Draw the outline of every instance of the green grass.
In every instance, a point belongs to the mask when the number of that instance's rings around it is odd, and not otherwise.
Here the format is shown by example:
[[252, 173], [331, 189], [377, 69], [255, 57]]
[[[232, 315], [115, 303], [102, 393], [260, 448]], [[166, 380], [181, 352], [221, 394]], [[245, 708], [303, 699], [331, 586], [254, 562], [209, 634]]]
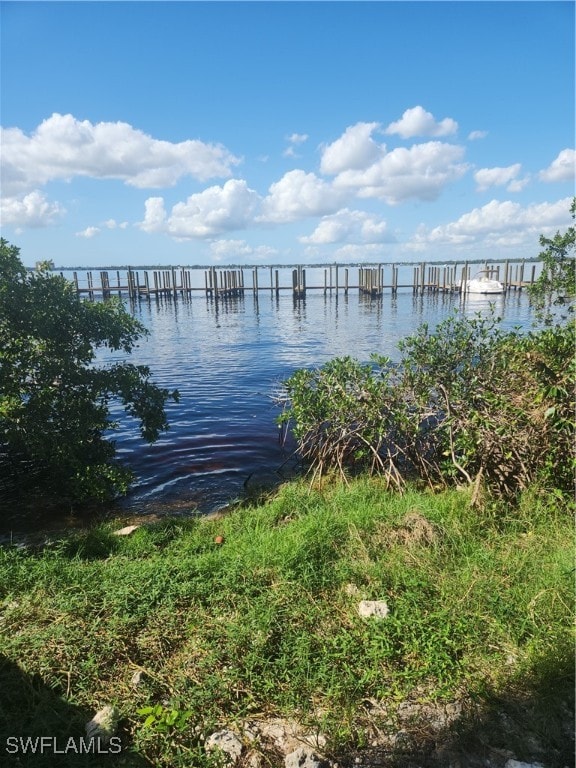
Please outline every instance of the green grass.
[[[7, 547], [0, 551], [0, 684], [0, 752], [10, 735], [81, 735], [85, 720], [105, 704], [114, 703], [121, 713], [122, 754], [99, 759], [98, 765], [207, 766], [213, 764], [203, 750], [200, 734], [258, 715], [286, 715], [323, 728], [332, 750], [363, 743], [370, 698], [392, 706], [406, 699], [448, 700], [464, 696], [475, 705], [459, 723], [459, 738], [471, 739], [484, 726], [500, 739], [489, 715], [501, 707], [519, 707], [545, 741], [549, 765], [567, 765], [566, 736], [553, 727], [572, 690], [573, 532], [571, 516], [537, 493], [526, 495], [519, 507], [492, 506], [480, 513], [471, 509], [466, 492], [387, 494], [375, 480], [311, 489], [303, 483], [289, 484], [264, 505], [237, 509], [220, 520], [172, 520], [143, 526], [129, 537], [114, 537], [111, 527], [101, 526], [34, 551]], [[147, 726], [139, 709], [158, 704], [189, 714], [183, 727]], [[359, 599], [386, 599], [391, 616], [379, 622], [357, 616]], [[87, 756], [50, 757], [29, 765], [89, 765]], [[137, 669], [144, 672], [142, 684], [134, 689], [129, 680]], [[519, 739], [516, 758], [528, 756]]]

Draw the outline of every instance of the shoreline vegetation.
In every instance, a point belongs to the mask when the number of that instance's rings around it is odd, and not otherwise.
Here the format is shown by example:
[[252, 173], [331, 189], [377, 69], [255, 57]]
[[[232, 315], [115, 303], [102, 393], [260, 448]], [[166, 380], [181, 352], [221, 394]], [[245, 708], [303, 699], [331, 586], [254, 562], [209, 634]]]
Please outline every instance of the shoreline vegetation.
[[[0, 548], [0, 691], [0, 746], [6, 766], [153, 766], [206, 768], [225, 764], [222, 753], [205, 749], [208, 735], [230, 728], [242, 746], [236, 766], [284, 766], [284, 756], [270, 735], [270, 723], [298, 723], [303, 732], [317, 734], [316, 753], [330, 765], [423, 765], [504, 766], [508, 758], [562, 768], [573, 761], [574, 682], [573, 655], [573, 523], [568, 504], [545, 492], [525, 491], [517, 504], [488, 500], [480, 510], [471, 506], [471, 489], [451, 489], [436, 493], [409, 488], [401, 495], [386, 490], [382, 478], [360, 477], [349, 481], [289, 482], [267, 500], [239, 506], [217, 519], [169, 519], [141, 525], [125, 536], [114, 535], [120, 524], [101, 524], [86, 532], [66, 535], [39, 548]], [[5, 752], [8, 737], [51, 736], [62, 742], [83, 735], [86, 722], [106, 704], [118, 710], [121, 752], [107, 755], [36, 754], [33, 759]], [[361, 601], [384, 601], [388, 612], [383, 618], [358, 615]]]

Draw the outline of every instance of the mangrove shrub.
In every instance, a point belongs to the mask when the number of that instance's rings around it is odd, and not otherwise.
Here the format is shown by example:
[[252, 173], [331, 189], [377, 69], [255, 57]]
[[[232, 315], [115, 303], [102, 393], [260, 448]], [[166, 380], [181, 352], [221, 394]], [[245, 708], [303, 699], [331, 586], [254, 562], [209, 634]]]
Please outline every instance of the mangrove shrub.
[[456, 313], [438, 325], [433, 333], [425, 324], [399, 345], [403, 356], [398, 366], [392, 367], [387, 359], [375, 358], [371, 364], [363, 364], [351, 358], [334, 359], [315, 370], [298, 370], [286, 381], [281, 422], [291, 424], [302, 459], [316, 475], [336, 469], [342, 476], [360, 469], [383, 474], [389, 484], [399, 489], [410, 479], [422, 481], [433, 487], [482, 481], [493, 494], [509, 498], [536, 482], [565, 493], [573, 491], [574, 455], [574, 325], [559, 325], [522, 336], [514, 331], [503, 331], [496, 318], [466, 317]]
[[347, 469], [354, 467], [384, 474], [392, 486], [401, 487], [402, 479], [400, 468], [404, 451], [404, 434], [406, 430], [402, 417], [406, 413], [397, 383], [395, 371], [387, 357], [373, 356], [372, 363], [364, 364], [350, 357], [335, 358], [316, 370], [301, 369], [296, 371], [285, 384], [285, 407], [279, 419], [281, 424], [291, 424], [301, 457], [317, 475], [335, 468], [345, 477]]

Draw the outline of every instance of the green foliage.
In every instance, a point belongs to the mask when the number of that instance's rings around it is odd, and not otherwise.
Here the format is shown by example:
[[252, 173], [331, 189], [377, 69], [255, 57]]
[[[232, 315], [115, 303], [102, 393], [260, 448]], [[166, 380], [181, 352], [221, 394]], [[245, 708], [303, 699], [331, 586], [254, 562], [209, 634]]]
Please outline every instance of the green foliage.
[[413, 389], [418, 396], [426, 392], [426, 399], [442, 397], [442, 390], [463, 399], [476, 396], [479, 383], [478, 378], [494, 357], [494, 348], [505, 335], [499, 328], [499, 319], [492, 314], [487, 318], [478, 314], [470, 318], [455, 312], [437, 326], [432, 333], [427, 323], [422, 324], [413, 335], [398, 342], [398, 348], [404, 355], [402, 363], [404, 383]]
[[128, 414], [139, 420], [142, 438], [153, 442], [167, 425], [164, 407], [168, 398], [178, 396], [152, 384], [149, 368], [124, 362], [105, 367], [94, 364], [97, 348], [104, 347], [129, 354], [145, 331], [144, 327], [126, 311], [120, 301], [97, 303], [79, 301], [68, 281], [43, 269], [33, 273], [26, 271], [19, 258], [19, 249], [0, 239], [0, 485], [14, 481], [19, 488], [39, 490], [72, 500], [105, 499], [128, 488], [131, 472], [114, 461], [114, 443], [104, 437], [104, 432], [115, 429], [109, 409], [112, 400], [120, 400]]
[[36, 262], [35, 269], [40, 272], [48, 272], [55, 269], [54, 260], [44, 260]]
[[[545, 249], [538, 255], [543, 264], [542, 273], [529, 290], [532, 299], [539, 312], [540, 316], [546, 324], [552, 324], [556, 317], [550, 306], [565, 307], [569, 313], [573, 311], [573, 306], [572, 302], [576, 293], [576, 260], [574, 253], [576, 246], [576, 229], [573, 224], [563, 235], [559, 232], [552, 238], [540, 237], [540, 244]], [[576, 198], [574, 196], [570, 210], [574, 221], [576, 218]], [[566, 315], [560, 314], [560, 319], [565, 321]]]
[[533, 396], [532, 411], [537, 414], [541, 428], [540, 435], [534, 436], [542, 451], [538, 480], [549, 489], [573, 492], [576, 465], [574, 404], [576, 400], [576, 359], [575, 354], [576, 324], [572, 323], [547, 329], [531, 334], [515, 349], [521, 363], [529, 373], [531, 387], [523, 392], [528, 405]]
[[574, 326], [561, 326], [522, 336], [515, 331], [503, 332], [495, 319], [453, 317], [440, 324], [432, 336], [418, 333], [400, 345], [405, 354], [403, 363], [408, 397], [412, 397], [422, 413], [428, 408], [435, 413], [435, 424], [432, 430], [438, 455], [433, 468], [433, 478], [438, 482], [451, 478], [470, 481], [481, 476], [493, 492], [510, 497], [536, 480], [569, 493], [573, 490], [572, 470], [574, 457], [574, 419], [570, 416], [574, 395]]
[[401, 386], [405, 400], [412, 404], [412, 413], [421, 435], [420, 445], [412, 446], [411, 459], [419, 475], [431, 484], [465, 480], [469, 482], [479, 470], [478, 438], [472, 427], [478, 420], [480, 408], [490, 411], [484, 407], [490, 399], [485, 386], [493, 380], [496, 351], [504, 336], [495, 317], [484, 318], [479, 315], [470, 319], [455, 313], [437, 326], [433, 334], [425, 323], [410, 337], [400, 342], [398, 346], [404, 356], [402, 362], [403, 376]]
[[300, 454], [317, 475], [335, 469], [343, 474], [368, 456], [371, 470], [383, 473], [388, 483], [400, 488], [413, 476], [432, 486], [481, 481], [496, 495], [511, 497], [535, 481], [569, 494], [573, 489], [574, 449], [574, 325], [552, 327], [522, 337], [516, 331], [503, 332], [496, 318], [467, 317], [454, 314], [438, 325], [432, 334], [426, 325], [398, 345], [404, 356], [396, 371], [384, 359], [379, 366], [363, 365], [349, 358], [331, 361], [316, 371], [298, 371], [286, 381], [286, 397], [281, 422], [293, 424]]
[[145, 717], [142, 727], [146, 729], [151, 729], [164, 734], [176, 731], [181, 731], [185, 729], [193, 713], [188, 709], [183, 709], [178, 706], [165, 706], [161, 704], [157, 704], [153, 706], [142, 707], [137, 710], [137, 714]]
[[397, 458], [402, 447], [393, 441], [397, 430], [396, 420], [403, 405], [398, 398], [399, 391], [394, 384], [395, 374], [388, 358], [373, 356], [373, 364], [362, 364], [349, 357], [333, 359], [317, 370], [300, 369], [286, 382], [287, 392], [291, 405], [280, 417], [280, 423], [292, 422], [302, 457], [311, 462], [315, 472], [321, 474], [328, 469], [336, 468], [345, 476], [345, 468], [366, 469], [383, 473], [390, 483], [398, 484]]

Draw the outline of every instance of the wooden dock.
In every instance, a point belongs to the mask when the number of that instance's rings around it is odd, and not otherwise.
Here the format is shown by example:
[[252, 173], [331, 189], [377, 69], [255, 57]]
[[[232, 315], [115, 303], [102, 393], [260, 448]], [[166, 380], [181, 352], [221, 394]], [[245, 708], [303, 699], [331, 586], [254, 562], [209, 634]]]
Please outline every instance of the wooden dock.
[[[292, 267], [292, 284], [280, 285], [280, 269], [270, 266], [230, 269], [211, 267], [204, 270], [204, 285], [194, 285], [191, 268], [176, 267], [136, 270], [129, 267], [123, 270], [87, 270], [82, 282], [77, 271], [72, 272], [76, 293], [80, 296], [108, 298], [114, 295], [127, 296], [131, 299], [188, 296], [199, 292], [215, 300], [244, 296], [247, 291], [257, 297], [262, 291], [278, 296], [282, 292], [291, 292], [295, 299], [304, 298], [309, 291], [323, 291], [324, 295], [348, 294], [353, 290], [364, 296], [378, 297], [389, 291], [394, 295], [401, 289], [409, 289], [416, 295], [435, 293], [466, 293], [466, 284], [478, 270], [479, 265], [442, 265], [421, 263], [413, 266], [412, 280], [408, 283], [399, 283], [399, 267], [395, 265], [364, 265], [357, 267], [357, 280], [351, 283], [351, 268], [340, 265], [312, 266], [313, 271], [323, 273], [323, 283], [315, 285], [308, 285], [305, 266]], [[503, 283], [505, 292], [520, 291], [535, 281], [536, 264], [532, 263], [529, 276], [525, 275], [525, 262], [510, 264], [507, 260], [501, 269], [499, 265], [493, 269], [496, 278]], [[246, 287], [245, 272], [251, 272], [251, 287]]]

